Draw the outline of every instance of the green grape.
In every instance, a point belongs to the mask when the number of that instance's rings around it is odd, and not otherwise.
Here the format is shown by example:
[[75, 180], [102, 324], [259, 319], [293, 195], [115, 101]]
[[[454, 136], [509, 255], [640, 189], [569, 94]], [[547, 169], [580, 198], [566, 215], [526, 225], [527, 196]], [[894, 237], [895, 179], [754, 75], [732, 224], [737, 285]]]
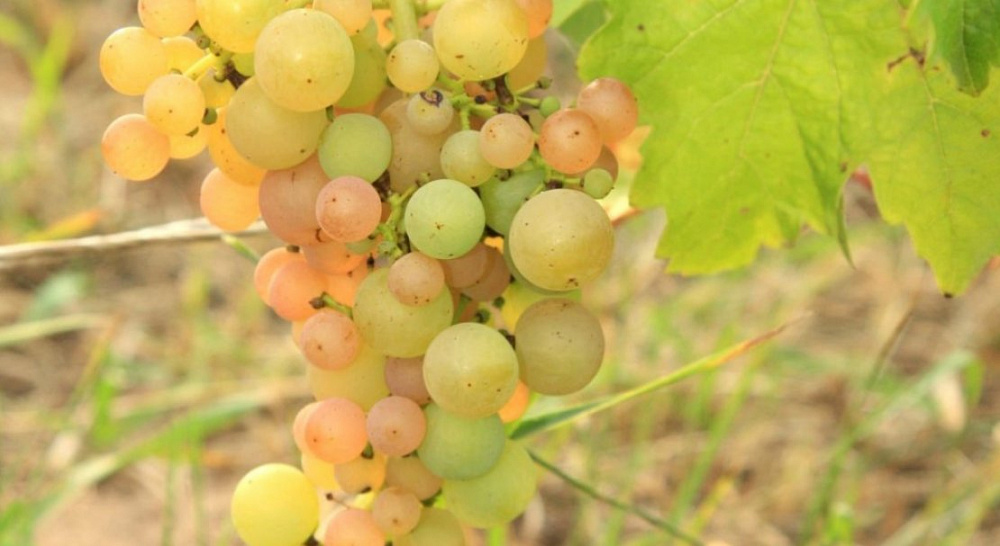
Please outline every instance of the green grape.
[[296, 468], [288, 465], [271, 463], [254, 468], [239, 481], [233, 494], [231, 505], [231, 515], [234, 526], [240, 538], [250, 546], [297, 546], [303, 544], [318, 526], [319, 505], [314, 486], [304, 474]]
[[[538, 291], [528, 283], [519, 279], [509, 285], [502, 295], [504, 302], [501, 312], [501, 316], [508, 330], [514, 333], [521, 316], [530, 306], [551, 296], [553, 294]], [[579, 301], [581, 297], [580, 290], [557, 293], [559, 297]]]
[[582, 185], [583, 190], [589, 195], [595, 199], [601, 199], [607, 196], [613, 188], [615, 180], [608, 170], [601, 168], [595, 168], [590, 170], [584, 175]]
[[485, 215], [482, 204], [474, 191], [466, 185], [458, 181], [447, 179], [440, 179], [420, 187], [412, 196], [407, 204], [404, 219], [406, 232], [412, 244], [425, 255], [440, 259], [448, 259], [460, 256], [472, 249], [482, 236], [485, 225]]
[[480, 132], [475, 130], [464, 130], [451, 135], [445, 142], [441, 152], [441, 166], [446, 177], [459, 181], [471, 187], [477, 187], [493, 176], [496, 168], [483, 157], [480, 148]]
[[265, 27], [257, 41], [254, 62], [255, 72], [262, 88], [271, 99], [286, 108], [305, 112], [323, 109], [339, 100], [347, 90], [354, 72], [355, 56], [350, 38], [337, 20], [325, 12], [308, 9], [294, 9], [277, 16]]
[[610, 261], [614, 240], [613, 228], [605, 211], [597, 202], [583, 192], [567, 189], [544, 191], [525, 203], [514, 217], [509, 234], [508, 243], [513, 264], [523, 277], [533, 284], [544, 289], [561, 291], [574, 289], [600, 275]]
[[420, 93], [414, 94], [409, 100], [406, 107], [406, 119], [415, 131], [427, 135], [438, 135], [452, 125], [455, 111], [454, 107], [442, 91], [432, 88]]
[[355, 295], [353, 318], [368, 344], [393, 357], [413, 357], [423, 354], [435, 336], [451, 324], [453, 310], [451, 296], [448, 291], [443, 291], [431, 302], [422, 306], [410, 306], [399, 302], [388, 286], [388, 267], [374, 270], [363, 282]]
[[540, 301], [527, 308], [516, 324], [516, 352], [520, 367], [520, 379], [534, 391], [548, 395], [561, 395], [575, 392], [585, 387], [599, 370], [604, 355], [604, 337], [599, 321], [584, 306], [564, 298], [553, 298]]
[[256, 76], [244, 82], [233, 97], [227, 110], [225, 129], [229, 138], [237, 152], [255, 165], [271, 170], [288, 168], [303, 162], [316, 150], [320, 137], [328, 122], [324, 111], [298, 112], [283, 107], [270, 100], [258, 84]]
[[159, 77], [168, 73], [168, 55], [165, 47], [159, 38], [144, 28], [138, 27], [125, 27], [117, 30], [107, 37], [100, 50], [99, 59], [100, 71], [106, 82], [117, 92], [126, 95], [142, 95], [150, 84]]
[[377, 40], [377, 27], [373, 20], [363, 31], [351, 37], [351, 41], [354, 51], [354, 68], [350, 83], [346, 91], [336, 103], [338, 107], [347, 108], [356, 108], [374, 102], [380, 95], [386, 87], [386, 53]]
[[449, 511], [440, 508], [426, 507], [422, 512], [418, 525], [408, 534], [398, 538], [392, 543], [396, 546], [466, 546], [465, 534], [458, 519]]
[[541, 185], [546, 177], [543, 170], [535, 170], [516, 174], [506, 180], [494, 178], [483, 184], [479, 189], [479, 194], [484, 208], [486, 223], [490, 228], [503, 235], [508, 235], [511, 223], [517, 211]]
[[485, 417], [498, 411], [515, 391], [518, 375], [517, 356], [507, 339], [499, 332], [485, 325], [477, 323], [459, 323], [444, 330], [432, 341], [424, 356], [424, 380], [434, 402], [449, 411], [470, 418]]
[[528, 45], [528, 23], [524, 12], [511, 0], [451, 0], [440, 9], [433, 25], [434, 47], [443, 66], [460, 78], [479, 81], [497, 77], [511, 70], [523, 57]]
[[554, 96], [550, 95], [543, 98], [539, 106], [539, 112], [545, 117], [547, 117], [562, 109], [560, 100]]
[[387, 169], [392, 156], [392, 140], [388, 128], [376, 117], [359, 113], [350, 113], [338, 116], [322, 133], [318, 147], [318, 157], [325, 173], [332, 179], [347, 175], [356, 176], [372, 183]]
[[315, 400], [322, 400], [332, 398], [345, 398], [354, 402], [367, 411], [377, 402], [390, 394], [384, 380], [385, 358], [381, 353], [364, 343], [353, 362], [345, 368], [336, 370], [325, 370], [312, 365], [307, 365], [307, 380]]
[[433, 403], [424, 408], [426, 419], [426, 431], [424, 439], [417, 451], [420, 461], [434, 474], [445, 479], [470, 479], [485, 474], [495, 465], [501, 455], [506, 439], [502, 422], [496, 414], [481, 418], [468, 418], [447, 411]]
[[283, 3], [272, 0], [196, 0], [198, 23], [208, 36], [224, 49], [236, 53], [248, 53], [254, 50], [255, 41], [267, 23], [284, 9]]
[[251, 77], [255, 75], [254, 64], [254, 55], [251, 51], [250, 53], [240, 53], [234, 54], [231, 60], [234, 68], [241, 74], [247, 77]]
[[481, 528], [495, 527], [507, 524], [523, 512], [537, 491], [537, 477], [535, 465], [525, 448], [517, 442], [507, 440], [500, 457], [495, 466], [482, 476], [466, 480], [446, 479], [443, 484], [442, 491], [446, 504], [455, 514], [460, 521], [474, 527]]

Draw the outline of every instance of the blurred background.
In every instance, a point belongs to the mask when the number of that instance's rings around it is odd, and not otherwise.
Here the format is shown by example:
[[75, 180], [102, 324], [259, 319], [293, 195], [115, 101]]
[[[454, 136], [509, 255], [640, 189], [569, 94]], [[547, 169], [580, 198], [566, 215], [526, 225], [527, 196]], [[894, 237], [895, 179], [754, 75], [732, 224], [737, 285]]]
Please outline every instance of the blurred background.
[[[902, 229], [885, 226], [864, 183], [850, 181], [845, 193], [853, 261], [845, 260], [835, 242], [806, 232], [795, 248], [765, 251], [753, 268], [690, 280], [665, 274], [652, 252], [665, 220], [656, 212], [632, 216], [619, 223], [615, 266], [583, 295], [602, 320], [609, 344], [605, 367], [590, 388], [575, 396], [537, 401], [531, 412], [538, 413], [632, 388], [728, 346], [788, 324], [783, 333], [715, 371], [528, 440], [534, 450], [578, 483], [542, 471], [539, 497], [507, 533], [473, 538], [498, 544], [683, 544], [668, 532], [676, 527], [713, 545], [866, 544], [1000, 544], [1000, 270], [987, 268], [965, 296], [944, 299]], [[5, 262], [0, 272], [0, 545], [237, 545], [228, 516], [229, 493], [245, 471], [265, 461], [297, 462], [289, 427], [295, 412], [308, 401], [303, 362], [289, 338], [288, 327], [259, 302], [250, 281], [254, 263], [216, 239], [198, 243], [145, 245], [122, 251], [86, 253], [55, 262]], [[98, 142], [106, 124], [121, 114], [141, 110], [140, 99], [118, 96], [103, 83], [96, 65], [100, 43], [115, 28], [138, 23], [131, 0], [0, 0], [0, 245], [115, 233], [198, 216], [199, 182], [209, 168], [207, 158], [176, 162], [151, 183], [124, 183], [102, 167]], [[568, 37], [601, 17], [600, 3], [586, 3]], [[259, 253], [279, 244], [267, 235], [243, 239]]]

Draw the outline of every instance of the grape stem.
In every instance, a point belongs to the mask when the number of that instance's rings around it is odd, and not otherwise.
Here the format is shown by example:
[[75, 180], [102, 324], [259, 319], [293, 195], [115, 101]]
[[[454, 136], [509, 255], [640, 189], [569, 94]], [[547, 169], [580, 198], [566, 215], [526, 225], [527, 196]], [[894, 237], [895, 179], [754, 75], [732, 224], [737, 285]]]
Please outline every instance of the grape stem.
[[389, 4], [392, 14], [393, 30], [397, 43], [410, 39], [417, 39], [420, 33], [417, 18], [416, 12], [413, 0], [390, 0]]
[[[440, 9], [448, 0], [411, 0], [417, 14], [422, 15]], [[391, 9], [392, 0], [373, 0], [372, 5], [373, 9]]]
[[202, 77], [210, 68], [216, 68], [218, 72], [226, 66], [233, 54], [227, 51], [224, 51], [217, 55], [213, 53], [208, 53], [184, 71], [183, 75], [186, 77], [196, 81]]
[[330, 308], [345, 315], [349, 318], [353, 318], [353, 314], [351, 308], [339, 302], [326, 292], [323, 292], [320, 296], [310, 301], [310, 305], [315, 309]]
[[383, 254], [395, 259], [401, 256], [403, 252], [399, 244], [400, 236], [403, 235], [399, 229], [399, 224], [405, 207], [405, 203], [416, 190], [418, 186], [413, 185], [400, 194], [391, 194], [388, 200], [391, 208], [389, 216], [386, 221], [380, 224], [377, 229], [379, 234], [383, 235], [384, 243], [388, 243], [392, 247], [387, 251], [380, 250]]

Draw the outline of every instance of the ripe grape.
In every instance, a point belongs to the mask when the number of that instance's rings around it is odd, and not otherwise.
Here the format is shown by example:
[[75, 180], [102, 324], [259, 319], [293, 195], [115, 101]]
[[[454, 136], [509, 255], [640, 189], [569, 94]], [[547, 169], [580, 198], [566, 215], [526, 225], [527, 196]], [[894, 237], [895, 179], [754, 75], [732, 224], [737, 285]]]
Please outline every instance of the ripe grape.
[[461, 182], [448, 179], [440, 179], [421, 187], [414, 193], [407, 204], [404, 221], [407, 234], [412, 245], [425, 254], [438, 259], [449, 259], [462, 255], [474, 247], [482, 235], [485, 224], [485, 216], [481, 202], [473, 190]]
[[360, 333], [351, 319], [342, 313], [330, 310], [323, 310], [306, 319], [298, 339], [299, 345], [304, 355], [313, 365], [326, 370], [335, 370], [344, 368], [350, 365], [358, 355], [362, 343]]
[[444, 176], [440, 163], [440, 154], [443, 143], [458, 126], [456, 116], [442, 132], [429, 135], [417, 131], [409, 122], [407, 116], [408, 99], [400, 99], [384, 110], [379, 116], [391, 133], [392, 145], [392, 157], [389, 167], [390, 182], [393, 192], [401, 193], [422, 181], [439, 179]]
[[321, 231], [315, 215], [315, 208], [318, 195], [329, 179], [322, 169], [318, 159], [314, 156], [296, 166], [286, 169], [268, 171], [261, 182], [259, 199], [262, 218], [272, 233], [287, 243], [301, 246], [319, 244]]
[[392, 456], [402, 456], [413, 452], [420, 444], [424, 437], [426, 429], [426, 421], [420, 406], [411, 399], [399, 396], [390, 396], [373, 405], [367, 416], [367, 427], [368, 437], [374, 449], [384, 454]]
[[424, 305], [429, 303], [443, 291], [445, 286], [445, 273], [440, 261], [415, 251], [405, 255], [390, 266], [387, 280], [389, 289], [400, 302], [409, 305]]
[[336, 491], [340, 489], [334, 477], [334, 465], [310, 455], [308, 452], [302, 450], [300, 458], [300, 466], [304, 474], [316, 488], [329, 491]]
[[294, 9], [273, 18], [261, 32], [256, 44], [254, 63], [256, 76], [262, 89], [275, 103], [292, 110], [306, 112], [322, 109], [334, 103], [341, 98], [349, 86], [354, 70], [355, 59], [352, 43], [343, 27], [335, 18], [326, 12], [310, 9]]
[[490, 118], [483, 125], [478, 134], [478, 140], [479, 150], [486, 161], [497, 168], [510, 169], [517, 167], [529, 158], [534, 148], [534, 134], [530, 125], [517, 114], [503, 113]]
[[251, 225], [259, 215], [258, 192], [256, 188], [235, 182], [217, 168], [213, 168], [202, 182], [200, 192], [200, 208], [210, 223], [226, 231], [240, 231]]
[[406, 397], [421, 405], [430, 403], [430, 397], [423, 379], [423, 370], [422, 357], [401, 358], [388, 357], [385, 364], [385, 382], [389, 390], [393, 395]]
[[586, 112], [576, 109], [562, 109], [549, 116], [542, 125], [539, 135], [538, 144], [540, 154], [554, 169], [566, 173], [580, 172], [594, 164], [601, 152], [602, 146], [601, 133], [599, 128]]
[[336, 465], [334, 469], [334, 475], [339, 487], [346, 493], [356, 495], [381, 488], [385, 480], [387, 459], [384, 455], [376, 453], [370, 457], [358, 456], [344, 463]]
[[395, 87], [406, 93], [418, 93], [433, 85], [437, 78], [440, 68], [439, 61], [433, 47], [428, 43], [418, 39], [407, 39], [396, 44], [390, 52], [387, 60], [386, 69], [389, 79]]
[[610, 220], [602, 207], [583, 192], [567, 189], [544, 191], [525, 203], [514, 217], [507, 242], [513, 263], [524, 278], [543, 289], [559, 291], [574, 289], [600, 275], [610, 261], [614, 236]]
[[[360, 455], [366, 446], [367, 441], [364, 410], [352, 401], [344, 398], [328, 398], [317, 403], [307, 417], [304, 426], [305, 446], [310, 454], [325, 461], [338, 465], [352, 460]], [[344, 484], [338, 479], [338, 483]]]
[[[506, 74], [507, 87], [515, 91], [537, 83], [545, 74], [548, 63], [548, 49], [546, 39], [542, 36], [530, 40], [524, 55], [517, 65]], [[550, 95], [543, 98], [543, 105], [546, 99], [556, 98]], [[541, 114], [545, 115], [544, 109], [540, 108]]]
[[[207, 126], [207, 145], [212, 162], [229, 177], [238, 183], [255, 186], [260, 184], [265, 175], [265, 169], [252, 163], [238, 152], [230, 139], [226, 128], [229, 108], [221, 108], [217, 110], [218, 117], [215, 123]], [[262, 199], [260, 203], [265, 203], [266, 199]], [[230, 98], [224, 98], [227, 102]], [[210, 76], [209, 80], [214, 81]]]
[[396, 487], [389, 487], [380, 491], [374, 499], [371, 510], [373, 518], [378, 526], [386, 535], [393, 536], [405, 535], [414, 529], [419, 521], [423, 506], [414, 494], [404, 489]]
[[314, 314], [317, 310], [309, 303], [315, 298], [321, 296], [326, 286], [326, 279], [322, 272], [315, 269], [304, 261], [295, 260], [284, 264], [277, 269], [271, 277], [268, 287], [266, 302], [279, 316], [286, 320], [293, 321], [305, 320]]
[[366, 180], [353, 176], [340, 176], [327, 183], [321, 190], [316, 201], [315, 212], [318, 224], [329, 237], [335, 241], [346, 242], [356, 241], [365, 238], [374, 231], [380, 222], [382, 210], [380, 197], [372, 185]]
[[156, 35], [162, 37], [170, 37], [182, 35], [192, 28], [197, 17], [195, 0], [138, 0], [137, 5], [138, 16], [144, 28]]
[[493, 414], [503, 406], [513, 393], [518, 379], [517, 358], [513, 348], [504, 336], [490, 327], [476, 323], [461, 323], [449, 327], [434, 338], [424, 356], [424, 377], [428, 390], [436, 404], [450, 412], [470, 418], [484, 417]]
[[440, 262], [444, 271], [445, 280], [448, 286], [460, 289], [469, 287], [485, 276], [489, 262], [488, 247], [482, 243], [478, 243], [466, 253], [458, 257]]
[[242, 478], [235, 488], [231, 503], [231, 515], [234, 527], [242, 540], [251, 546], [285, 546], [304, 543], [318, 525], [319, 507], [314, 487], [301, 471], [289, 465], [272, 463], [260, 466], [252, 470]]
[[144, 28], [138, 27], [125, 27], [117, 30], [107, 37], [101, 48], [99, 56], [99, 65], [101, 73], [107, 83], [116, 91], [124, 95], [141, 96], [153, 81], [159, 77], [168, 73], [168, 55], [165, 47], [158, 37]]
[[205, 33], [226, 50], [237, 53], [254, 51], [255, 43], [261, 31], [269, 21], [283, 10], [283, 3], [272, 0], [197, 0], [197, 16], [199, 25]]
[[440, 9], [433, 24], [434, 34], [434, 47], [443, 66], [460, 78], [479, 81], [493, 78], [507, 72], [519, 62], [526, 50], [528, 39], [528, 25], [525, 13], [511, 0], [451, 0]]
[[407, 457], [388, 457], [386, 468], [386, 478], [385, 483], [390, 486], [394, 486], [411, 492], [420, 500], [427, 500], [434, 496], [440, 489], [442, 479], [430, 471], [418, 456], [411, 456]]
[[373, 20], [362, 32], [350, 37], [354, 53], [354, 67], [349, 86], [336, 103], [339, 108], [355, 108], [375, 102], [386, 87], [386, 53], [377, 40], [377, 29]]
[[316, 150], [321, 133], [329, 123], [323, 110], [308, 112], [290, 110], [272, 101], [260, 87], [258, 76], [243, 83], [233, 96], [227, 109], [226, 126], [228, 137], [239, 154], [254, 164], [267, 169], [286, 169], [305, 161]]
[[411, 127], [420, 134], [429, 135], [440, 134], [452, 124], [455, 110], [451, 103], [441, 90], [435, 89], [430, 89], [413, 95], [406, 104], [406, 119]]
[[604, 346], [604, 336], [598, 319], [578, 303], [562, 298], [544, 299], [530, 306], [518, 320], [515, 332], [516, 340], [516, 351], [520, 367], [520, 378], [533, 390], [543, 394], [554, 395], [568, 394], [584, 388], [597, 373], [603, 360]]
[[184, 135], [198, 128], [204, 115], [205, 105], [204, 95], [196, 82], [180, 74], [168, 74], [155, 79], [146, 90], [143, 101], [143, 112], [149, 122], [165, 134], [172, 136]]
[[101, 152], [107, 166], [117, 175], [132, 181], [143, 181], [154, 177], [166, 167], [170, 157], [170, 142], [168, 137], [162, 133], [143, 116], [139, 114], [126, 114], [113, 121], [104, 132], [101, 142]]
[[612, 143], [620, 141], [629, 135], [636, 128], [638, 116], [638, 105], [635, 97], [627, 85], [620, 81], [612, 78], [598, 78], [586, 86], [577, 94], [577, 108], [586, 113], [592, 118], [598, 127], [604, 143]]
[[172, 36], [161, 40], [167, 54], [169, 71], [183, 72], [206, 55], [205, 51], [200, 48], [195, 41], [186, 36]]
[[326, 241], [319, 243], [302, 247], [301, 251], [307, 262], [314, 268], [328, 275], [340, 275], [350, 272], [365, 262], [366, 256], [352, 253], [343, 242], [335, 241]]
[[170, 154], [170, 159], [186, 159], [194, 157], [202, 152], [207, 147], [208, 134], [208, 130], [202, 126], [190, 134], [175, 136], [169, 136]]
[[528, 24], [528, 36], [533, 39], [541, 36], [545, 31], [551, 19], [553, 10], [553, 0], [515, 0], [518, 5], [525, 13]]
[[378, 527], [370, 511], [356, 508], [349, 508], [336, 513], [331, 517], [324, 535], [323, 546], [384, 546], [386, 539], [385, 535]]
[[372, 0], [313, 0], [312, 5], [313, 9], [323, 11], [333, 16], [343, 27], [348, 34], [353, 35], [365, 28], [372, 19]]
[[264, 254], [258, 261], [254, 272], [253, 283], [256, 291], [262, 301], [267, 301], [268, 288], [275, 271], [285, 264], [291, 261], [300, 261], [304, 259], [300, 253], [296, 252], [291, 252], [285, 247], [280, 247], [271, 250]]
[[501, 295], [510, 283], [511, 279], [511, 274], [502, 253], [494, 248], [488, 247], [488, 263], [485, 275], [467, 288], [462, 289], [462, 293], [475, 301], [487, 302], [495, 299]]

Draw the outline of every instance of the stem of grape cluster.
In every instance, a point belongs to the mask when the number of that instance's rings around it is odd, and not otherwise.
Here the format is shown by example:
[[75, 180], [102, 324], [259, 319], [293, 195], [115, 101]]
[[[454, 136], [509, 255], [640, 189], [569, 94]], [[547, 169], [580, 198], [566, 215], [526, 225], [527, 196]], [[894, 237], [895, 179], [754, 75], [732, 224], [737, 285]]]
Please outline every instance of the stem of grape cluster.
[[196, 81], [200, 78], [211, 68], [218, 68], [222, 67], [229, 61], [232, 56], [232, 52], [224, 52], [220, 55], [216, 55], [212, 53], [207, 54], [189, 67], [182, 75]]
[[390, 7], [392, 14], [393, 29], [397, 43], [409, 39], [414, 39], [418, 38], [420, 33], [417, 18], [416, 12], [413, 0], [390, 0]]
[[[439, 9], [449, 0], [412, 0], [416, 13], [422, 15]], [[372, 5], [373, 9], [387, 9], [391, 8], [391, 0], [373, 0]]]

